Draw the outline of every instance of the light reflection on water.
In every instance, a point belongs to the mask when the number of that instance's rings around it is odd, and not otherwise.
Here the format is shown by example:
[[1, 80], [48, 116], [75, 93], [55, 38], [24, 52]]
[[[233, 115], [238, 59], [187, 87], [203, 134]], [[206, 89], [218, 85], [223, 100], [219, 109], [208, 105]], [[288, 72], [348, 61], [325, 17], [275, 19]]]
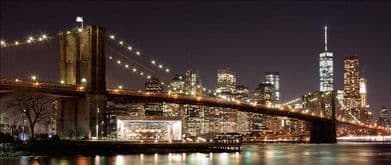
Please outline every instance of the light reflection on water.
[[24, 165], [33, 164], [43, 164], [64, 165], [73, 164], [78, 165], [99, 164], [128, 165], [126, 164], [155, 165], [169, 165], [190, 164], [194, 165], [217, 164], [300, 164], [304, 165], [309, 164], [352, 164], [356, 165], [363, 164], [387, 164], [391, 163], [391, 144], [259, 144], [255, 145], [246, 145], [241, 152], [229, 153], [188, 153], [148, 154], [142, 154], [99, 156], [85, 156], [81, 155], [52, 157], [44, 156], [24, 156], [13, 158], [0, 158], [0, 164], [20, 164]]

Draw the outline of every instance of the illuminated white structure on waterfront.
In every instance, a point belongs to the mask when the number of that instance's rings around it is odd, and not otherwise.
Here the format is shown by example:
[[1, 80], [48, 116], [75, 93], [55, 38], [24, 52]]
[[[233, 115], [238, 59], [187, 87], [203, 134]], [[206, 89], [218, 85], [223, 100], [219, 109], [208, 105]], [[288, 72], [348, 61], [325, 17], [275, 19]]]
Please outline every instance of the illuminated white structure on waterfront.
[[320, 68], [320, 91], [324, 92], [325, 91], [332, 91], [333, 89], [333, 53], [328, 51], [327, 46], [327, 26], [324, 27], [325, 33], [325, 47], [324, 52], [321, 52], [320, 55], [319, 64]]

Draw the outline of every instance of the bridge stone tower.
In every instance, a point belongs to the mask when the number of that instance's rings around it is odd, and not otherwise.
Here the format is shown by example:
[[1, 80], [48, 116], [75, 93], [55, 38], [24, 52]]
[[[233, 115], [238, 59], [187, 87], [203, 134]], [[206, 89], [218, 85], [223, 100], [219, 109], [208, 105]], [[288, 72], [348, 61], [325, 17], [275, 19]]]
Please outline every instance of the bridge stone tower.
[[70, 98], [62, 100], [62, 105], [61, 112], [59, 116], [59, 122], [58, 129], [61, 134], [67, 136], [73, 133], [82, 136], [101, 136], [105, 128], [103, 120], [106, 104], [106, 99], [105, 94], [106, 90], [105, 71], [105, 45], [104, 41], [105, 37], [105, 30], [101, 27], [96, 26], [87, 26], [83, 29], [74, 29], [73, 31], [60, 33], [60, 51], [61, 55], [60, 62], [60, 75], [62, 83], [76, 85], [86, 91], [85, 94], [76, 98]]
[[330, 119], [322, 121], [311, 121], [310, 138], [310, 143], [335, 143], [337, 142], [336, 135], [336, 107], [335, 102], [336, 96], [335, 91], [331, 91], [330, 99], [331, 103], [331, 115]]

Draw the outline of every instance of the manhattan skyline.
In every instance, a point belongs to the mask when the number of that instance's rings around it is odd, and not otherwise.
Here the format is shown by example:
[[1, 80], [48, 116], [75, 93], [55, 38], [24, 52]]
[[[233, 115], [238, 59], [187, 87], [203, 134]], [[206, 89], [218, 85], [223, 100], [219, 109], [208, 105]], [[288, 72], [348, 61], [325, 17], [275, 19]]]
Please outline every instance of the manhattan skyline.
[[[264, 72], [272, 71], [281, 72], [281, 95], [283, 101], [302, 95], [308, 92], [319, 90], [319, 54], [323, 49], [323, 26], [327, 25], [329, 29], [328, 49], [334, 53], [335, 89], [343, 89], [343, 59], [348, 56], [357, 55], [364, 75], [368, 80], [368, 95], [372, 111], [378, 114], [382, 105], [391, 107], [390, 86], [391, 82], [390, 69], [387, 62], [391, 60], [387, 47], [390, 42], [391, 24], [386, 20], [391, 20], [390, 3], [316, 3], [260, 3], [248, 2], [236, 4], [227, 2], [217, 3], [184, 3], [179, 2], [167, 4], [154, 2], [138, 3], [118, 3], [114, 2], [90, 3], [47, 3], [7, 2], [1, 1], [1, 38], [12, 40], [27, 36], [31, 33], [38, 33], [40, 28], [43, 32], [54, 32], [62, 30], [62, 27], [75, 27], [74, 16], [84, 16], [86, 24], [103, 24], [111, 31], [115, 31], [141, 49], [146, 56], [154, 57], [174, 68], [173, 73], [183, 73], [188, 63], [199, 72], [204, 85], [209, 88], [214, 89], [216, 85], [216, 73], [217, 69], [229, 67], [238, 75], [238, 84], [246, 85], [252, 91], [263, 79]], [[139, 78], [130, 76], [131, 84], [125, 86], [136, 87], [142, 87], [144, 80]], [[43, 13], [54, 13], [50, 19]], [[67, 13], [71, 8], [73, 13]], [[93, 8], [86, 7], [93, 4]]]

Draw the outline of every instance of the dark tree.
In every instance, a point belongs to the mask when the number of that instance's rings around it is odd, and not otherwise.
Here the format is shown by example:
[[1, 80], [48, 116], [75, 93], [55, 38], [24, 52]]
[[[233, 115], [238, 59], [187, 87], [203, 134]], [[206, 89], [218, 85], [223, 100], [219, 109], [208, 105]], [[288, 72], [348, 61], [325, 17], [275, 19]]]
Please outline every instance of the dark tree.
[[30, 129], [30, 133], [33, 138], [34, 138], [35, 133], [34, 129], [35, 129], [36, 124], [41, 122], [43, 123], [48, 120], [49, 120], [52, 114], [53, 104], [54, 98], [41, 94], [18, 94], [10, 100], [8, 105], [10, 109], [11, 108], [12, 108], [17, 111], [23, 119], [27, 120]]

